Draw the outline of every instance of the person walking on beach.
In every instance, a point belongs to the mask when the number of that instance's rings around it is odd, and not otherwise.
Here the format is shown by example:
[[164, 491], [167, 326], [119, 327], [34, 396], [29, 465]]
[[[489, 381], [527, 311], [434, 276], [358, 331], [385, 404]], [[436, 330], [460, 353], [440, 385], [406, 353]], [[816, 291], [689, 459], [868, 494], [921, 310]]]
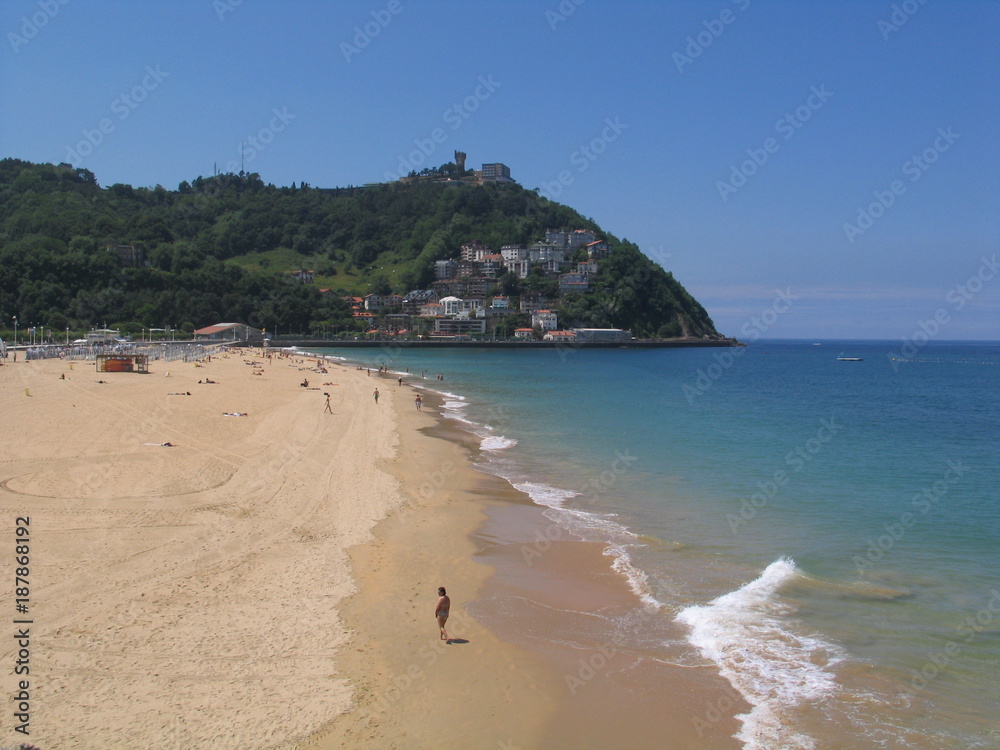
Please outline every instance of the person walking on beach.
[[422, 404], [422, 399], [420, 395], [421, 394], [417, 394], [415, 398], [415, 406], [417, 410], [421, 410]]
[[445, 587], [439, 587], [438, 592], [439, 598], [435, 608], [435, 614], [440, 630], [440, 639], [445, 641], [450, 644], [451, 641], [446, 632], [445, 625], [450, 613], [450, 598], [447, 596]]
[[377, 388], [376, 388], [373, 393], [373, 398], [375, 403], [377, 404], [378, 402], [379, 396], [379, 392]]
[[331, 405], [331, 398], [329, 394], [324, 394], [326, 398], [324, 413], [333, 413]]

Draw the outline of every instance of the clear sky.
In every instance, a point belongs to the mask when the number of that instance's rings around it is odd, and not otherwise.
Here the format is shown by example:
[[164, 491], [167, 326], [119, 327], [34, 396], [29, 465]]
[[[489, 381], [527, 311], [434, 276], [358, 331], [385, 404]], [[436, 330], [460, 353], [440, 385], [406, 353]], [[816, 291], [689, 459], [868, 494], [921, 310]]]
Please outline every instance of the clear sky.
[[926, 330], [933, 339], [1000, 339], [1000, 132], [1000, 3], [953, 0], [709, 0], [694, 2], [583, 0], [291, 0], [5, 0], [0, 7], [0, 155], [40, 162], [70, 162], [94, 171], [100, 184], [176, 185], [214, 170], [238, 170], [242, 141], [247, 170], [278, 186], [302, 181], [325, 187], [383, 181], [403, 167], [437, 165], [465, 150], [469, 168], [497, 160], [508, 165], [515, 179], [579, 210], [616, 235], [633, 241], [674, 275], [705, 305], [721, 332], [738, 336], [749, 328], [769, 337], [910, 339]]

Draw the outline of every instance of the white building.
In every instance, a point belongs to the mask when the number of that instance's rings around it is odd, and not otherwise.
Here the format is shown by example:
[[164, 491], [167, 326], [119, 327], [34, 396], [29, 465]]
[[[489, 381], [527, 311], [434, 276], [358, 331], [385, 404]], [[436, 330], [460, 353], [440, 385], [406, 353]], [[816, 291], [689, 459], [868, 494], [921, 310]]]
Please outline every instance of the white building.
[[529, 259], [527, 247], [516, 245], [503, 245], [500, 254], [506, 263], [509, 264], [516, 261], [525, 260]]
[[438, 303], [430, 303], [419, 306], [418, 313], [419, 317], [438, 317], [444, 315], [444, 307]]
[[486, 327], [486, 319], [481, 319], [436, 318], [435, 323], [435, 333], [449, 335], [480, 334], [485, 333]]
[[532, 327], [539, 327], [544, 331], [549, 331], [557, 329], [558, 325], [556, 312], [545, 309], [532, 312]]
[[461, 245], [461, 260], [466, 261], [478, 261], [483, 255], [492, 253], [491, 248], [477, 240], [469, 243]]
[[541, 243], [531, 244], [528, 249], [529, 255], [529, 260], [534, 263], [543, 262], [553, 260], [559, 262], [563, 262], [565, 258], [565, 248], [554, 245]]
[[452, 296], [448, 296], [439, 300], [439, 304], [443, 307], [444, 315], [452, 316], [456, 315], [463, 310], [463, 300], [457, 297]]
[[509, 261], [507, 267], [508, 271], [514, 274], [519, 278], [524, 279], [530, 274], [530, 262], [527, 258], [522, 260]]
[[464, 313], [468, 313], [472, 317], [481, 316], [483, 311], [485, 308], [485, 299], [477, 297], [469, 297], [460, 301], [459, 312]]
[[622, 343], [631, 341], [631, 331], [627, 330], [608, 328], [604, 329], [588, 328], [577, 328], [572, 330], [576, 335], [576, 341], [581, 342]]

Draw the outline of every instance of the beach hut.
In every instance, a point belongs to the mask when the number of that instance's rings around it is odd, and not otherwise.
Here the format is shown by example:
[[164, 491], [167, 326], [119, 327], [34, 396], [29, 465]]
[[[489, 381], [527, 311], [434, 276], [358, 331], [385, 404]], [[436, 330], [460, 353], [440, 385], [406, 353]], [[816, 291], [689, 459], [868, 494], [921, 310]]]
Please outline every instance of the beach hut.
[[97, 355], [97, 372], [127, 372], [148, 373], [148, 355], [129, 354], [127, 355]]

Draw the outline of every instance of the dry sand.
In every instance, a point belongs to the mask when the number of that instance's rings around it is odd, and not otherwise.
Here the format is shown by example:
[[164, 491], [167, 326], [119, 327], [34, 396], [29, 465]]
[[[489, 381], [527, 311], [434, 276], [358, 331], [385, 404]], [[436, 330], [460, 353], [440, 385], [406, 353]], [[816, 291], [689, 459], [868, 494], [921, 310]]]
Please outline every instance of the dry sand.
[[[394, 455], [397, 437], [390, 398], [376, 407], [364, 375], [332, 367], [328, 376], [302, 371], [283, 359], [265, 363], [258, 377], [236, 352], [206, 365], [154, 362], [151, 374], [95, 374], [94, 364], [39, 361], [0, 366], [0, 455], [0, 498], [12, 547], [16, 516], [30, 516], [31, 561], [30, 740], [45, 748], [249, 748], [281, 746], [306, 737], [351, 704], [351, 691], [335, 665], [336, 651], [348, 641], [335, 606], [353, 590], [345, 549], [366, 539], [373, 524], [404, 502], [394, 479], [375, 466]], [[9, 637], [0, 655], [6, 674], [17, 657]], [[6, 743], [21, 739], [8, 715], [0, 735]], [[14, 612], [13, 584], [0, 594], [9, 614]], [[297, 385], [305, 375], [315, 384], [337, 382], [313, 392]], [[334, 415], [324, 414], [324, 391], [333, 395]], [[14, 675], [7, 676], [4, 692], [14, 693]]]

